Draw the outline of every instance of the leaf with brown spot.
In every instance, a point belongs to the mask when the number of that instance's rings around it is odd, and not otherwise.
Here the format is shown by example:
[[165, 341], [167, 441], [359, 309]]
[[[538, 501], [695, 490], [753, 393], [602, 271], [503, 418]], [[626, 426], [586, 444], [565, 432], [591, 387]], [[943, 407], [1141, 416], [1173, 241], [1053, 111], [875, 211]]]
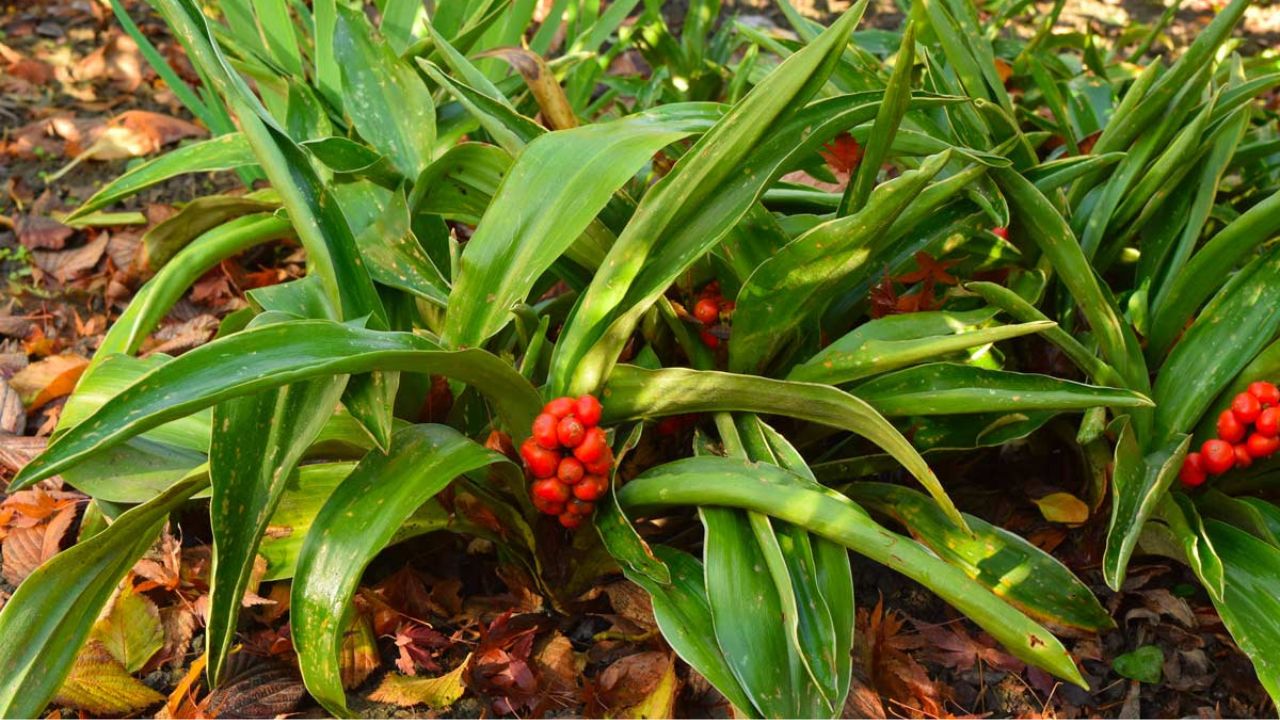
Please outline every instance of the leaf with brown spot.
[[92, 641], [80, 651], [67, 678], [53, 700], [54, 704], [76, 708], [96, 715], [122, 717], [164, 701], [165, 697], [130, 675], [103, 645]]
[[89, 362], [83, 357], [68, 354], [49, 357], [32, 364], [17, 373], [10, 379], [9, 384], [18, 394], [28, 411], [34, 411], [54, 400], [70, 394]]

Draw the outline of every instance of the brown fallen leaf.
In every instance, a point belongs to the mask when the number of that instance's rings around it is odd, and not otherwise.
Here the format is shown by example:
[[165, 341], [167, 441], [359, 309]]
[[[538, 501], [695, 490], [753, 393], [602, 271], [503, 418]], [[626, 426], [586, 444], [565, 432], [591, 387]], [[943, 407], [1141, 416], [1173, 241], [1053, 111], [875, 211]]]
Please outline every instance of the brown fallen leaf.
[[143, 81], [144, 67], [137, 44], [133, 39], [118, 32], [111, 32], [102, 46], [82, 59], [74, 66], [72, 73], [75, 79], [81, 81], [94, 80], [105, 77], [122, 93], [135, 93]]
[[164, 633], [164, 643], [161, 649], [152, 660], [152, 664], [167, 665], [172, 668], [180, 667], [183, 663], [199, 620], [193, 611], [182, 602], [159, 610]]
[[31, 254], [35, 266], [61, 283], [67, 283], [96, 268], [104, 254], [109, 241], [109, 234], [104, 232], [98, 234], [96, 238], [77, 248], [54, 251], [36, 251]]
[[624, 657], [610, 664], [595, 680], [596, 696], [609, 710], [612, 716], [622, 709], [638, 705], [653, 693], [672, 664], [672, 658], [664, 651], [646, 651]]
[[54, 704], [76, 708], [100, 716], [123, 717], [164, 701], [165, 697], [130, 675], [101, 643], [91, 642], [78, 653], [69, 675], [54, 698]]
[[31, 250], [61, 250], [65, 245], [67, 240], [74, 234], [75, 230], [49, 217], [47, 213], [57, 207], [51, 195], [46, 191], [30, 208], [28, 213], [19, 217], [14, 228], [20, 244]]
[[296, 669], [273, 660], [257, 658], [241, 651], [228, 658], [223, 681], [200, 705], [203, 714], [210, 717], [248, 718], [253, 717], [274, 717], [293, 712], [306, 692]]
[[1024, 663], [1004, 652], [992, 641], [988, 644], [969, 635], [962, 625], [954, 624], [935, 625], [913, 621], [913, 625], [927, 642], [920, 654], [922, 658], [958, 671], [970, 670], [980, 661], [985, 665], [1004, 672], [1019, 672], [1025, 667]]
[[157, 152], [165, 146], [186, 138], [205, 136], [208, 132], [193, 123], [170, 116], [148, 111], [130, 110], [115, 116], [101, 128], [93, 127], [88, 137], [90, 144], [85, 150], [93, 160], [110, 160], [144, 156]]
[[49, 357], [31, 364], [13, 376], [8, 383], [17, 392], [28, 412], [33, 411], [56, 399], [63, 397], [71, 393], [88, 364], [88, 360], [77, 355], [66, 354]]
[[69, 505], [58, 512], [49, 522], [31, 527], [22, 527], [12, 530], [5, 539], [3, 547], [3, 565], [0, 573], [6, 581], [15, 586], [19, 585], [31, 572], [60, 551], [61, 543], [76, 515], [75, 505]]
[[344, 636], [340, 652], [340, 673], [343, 687], [348, 690], [354, 689], [363, 683], [381, 664], [375, 635], [369, 618], [361, 612], [353, 621], [351, 626]]
[[26, 424], [26, 416], [22, 401], [18, 393], [10, 387], [6, 381], [0, 378], [0, 433], [16, 435], [22, 432]]
[[176, 355], [199, 346], [212, 339], [218, 328], [220, 322], [214, 315], [202, 314], [184, 322], [162, 328], [144, 345], [142, 355], [157, 353]]

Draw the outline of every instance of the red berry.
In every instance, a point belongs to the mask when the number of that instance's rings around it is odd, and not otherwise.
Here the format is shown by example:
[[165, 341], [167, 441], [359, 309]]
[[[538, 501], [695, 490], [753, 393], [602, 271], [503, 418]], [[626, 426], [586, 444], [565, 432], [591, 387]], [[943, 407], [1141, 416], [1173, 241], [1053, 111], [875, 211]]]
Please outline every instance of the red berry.
[[583, 479], [585, 472], [583, 464], [576, 458], [569, 456], [560, 460], [557, 472], [558, 479], [563, 483], [571, 486], [576, 484]]
[[1224, 410], [1219, 416], [1217, 423], [1217, 434], [1218, 438], [1227, 442], [1235, 444], [1240, 442], [1245, 438], [1247, 431], [1246, 427], [1237, 420], [1235, 413], [1231, 410]]
[[611, 450], [606, 446], [605, 450], [599, 459], [594, 462], [585, 464], [585, 469], [588, 474], [605, 476], [609, 475], [613, 465], [613, 455]]
[[588, 475], [578, 484], [573, 487], [573, 496], [581, 501], [594, 502], [604, 495], [607, 489], [607, 482], [603, 477], [595, 475]]
[[1242, 424], [1250, 424], [1256, 420], [1261, 411], [1261, 405], [1257, 398], [1246, 392], [1237, 395], [1232, 401], [1231, 408], [1237, 420]]
[[559, 515], [558, 519], [561, 525], [568, 529], [576, 529], [583, 523], [583, 517], [566, 512]]
[[559, 453], [542, 447], [531, 438], [521, 445], [521, 455], [531, 474], [537, 478], [549, 478], [555, 475], [559, 464], [560, 457]]
[[719, 317], [719, 306], [715, 299], [708, 297], [704, 297], [695, 303], [693, 314], [697, 320], [705, 325], [713, 324]]
[[597, 427], [587, 430], [579, 445], [574, 448], [573, 452], [574, 456], [585, 464], [590, 465], [599, 461], [608, 449], [604, 431]]
[[579, 397], [576, 403], [576, 408], [575, 413], [579, 420], [587, 427], [593, 427], [599, 424], [603, 410], [600, 401], [592, 395], [587, 394]]
[[575, 498], [569, 501], [566, 506], [566, 512], [573, 515], [586, 516], [591, 514], [594, 509], [594, 503], [583, 501]]
[[558, 420], [570, 414], [574, 411], [574, 400], [569, 397], [559, 397], [547, 403], [543, 408], [543, 412], [551, 415]]
[[1273, 383], [1262, 381], [1257, 381], [1249, 384], [1247, 392], [1253, 396], [1264, 406], [1273, 406], [1280, 405], [1280, 389]]
[[699, 335], [701, 340], [706, 347], [713, 349], [719, 348], [720, 338], [706, 330], [702, 330]]
[[563, 503], [568, 501], [570, 497], [570, 491], [568, 486], [554, 478], [548, 478], [534, 482], [531, 487], [532, 497], [539, 498], [548, 503]]
[[992, 230], [992, 233], [998, 237], [1007, 240], [1009, 235], [1007, 227], [997, 227]]
[[536, 417], [532, 425], [532, 436], [539, 446], [551, 450], [559, 449], [559, 442], [557, 436], [557, 420], [552, 414], [542, 413]]
[[1247, 468], [1252, 464], [1253, 458], [1248, 449], [1245, 443], [1234, 445], [1235, 461], [1236, 468]]
[[1257, 433], [1269, 437], [1275, 437], [1280, 435], [1280, 407], [1273, 406], [1264, 408], [1260, 413], [1255, 423], [1255, 429]]
[[1197, 487], [1205, 482], [1206, 476], [1202, 456], [1198, 453], [1188, 453], [1180, 472], [1180, 479], [1183, 484], [1189, 487]]
[[1249, 453], [1256, 459], [1268, 457], [1280, 449], [1280, 438], [1274, 437], [1268, 437], [1258, 433], [1252, 433], [1247, 440], [1247, 446]]
[[559, 421], [557, 428], [557, 436], [560, 444], [568, 448], [573, 448], [578, 446], [583, 440], [586, 430], [582, 422], [578, 420], [575, 416], [569, 415]]
[[548, 502], [534, 495], [532, 499], [533, 504], [537, 510], [545, 514], [552, 515], [559, 515], [565, 512], [565, 502]]
[[1224, 440], [1212, 439], [1207, 441], [1202, 445], [1201, 454], [1204, 467], [1207, 472], [1212, 475], [1219, 475], [1231, 469], [1235, 463], [1235, 456], [1234, 447]]

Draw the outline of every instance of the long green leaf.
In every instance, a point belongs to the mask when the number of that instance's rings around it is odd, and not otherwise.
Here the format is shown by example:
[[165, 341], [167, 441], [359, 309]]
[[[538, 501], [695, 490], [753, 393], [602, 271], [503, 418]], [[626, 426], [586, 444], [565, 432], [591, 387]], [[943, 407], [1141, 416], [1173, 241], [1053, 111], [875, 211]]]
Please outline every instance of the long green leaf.
[[1152, 452], [1145, 454], [1140, 444], [1141, 440], [1132, 423], [1121, 420], [1124, 424], [1116, 443], [1112, 481], [1114, 487], [1112, 512], [1103, 559], [1103, 575], [1109, 586], [1117, 590], [1122, 586], [1129, 560], [1136, 546], [1144, 525], [1156, 510], [1158, 504], [1178, 473], [1190, 439], [1188, 435], [1175, 436]]
[[1280, 707], [1280, 587], [1277, 580], [1280, 576], [1280, 551], [1240, 530], [1218, 521], [1210, 520], [1205, 523], [1205, 530], [1222, 560], [1226, 581], [1223, 598], [1215, 601], [1215, 606], [1232, 636], [1252, 661], [1259, 680], [1276, 705]]

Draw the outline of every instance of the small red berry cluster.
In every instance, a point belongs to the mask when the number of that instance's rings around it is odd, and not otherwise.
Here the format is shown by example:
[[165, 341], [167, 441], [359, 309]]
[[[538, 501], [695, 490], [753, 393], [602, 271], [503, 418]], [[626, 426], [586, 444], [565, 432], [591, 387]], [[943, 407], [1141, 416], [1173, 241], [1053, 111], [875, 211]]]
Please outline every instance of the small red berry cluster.
[[521, 446], [520, 453], [533, 480], [531, 491], [533, 504], [541, 513], [558, 516], [560, 524], [569, 529], [578, 527], [594, 509], [594, 502], [607, 492], [613, 457], [604, 432], [598, 425], [602, 415], [602, 405], [594, 396], [584, 395], [578, 398], [560, 397], [548, 402], [533, 423], [531, 437]]
[[692, 314], [704, 326], [700, 333], [700, 338], [704, 345], [712, 349], [718, 348], [721, 342], [721, 337], [715, 331], [720, 322], [722, 316], [728, 316], [734, 310], [735, 302], [725, 299], [721, 293], [719, 281], [712, 281], [702, 288], [699, 299], [694, 303]]
[[1208, 475], [1220, 475], [1232, 469], [1249, 467], [1255, 459], [1268, 457], [1280, 450], [1280, 388], [1269, 382], [1253, 382], [1233, 399], [1231, 406], [1220, 414], [1217, 421], [1217, 438], [1206, 441], [1198, 452], [1188, 453], [1180, 472], [1180, 479], [1186, 487], [1195, 487], [1204, 483]]

